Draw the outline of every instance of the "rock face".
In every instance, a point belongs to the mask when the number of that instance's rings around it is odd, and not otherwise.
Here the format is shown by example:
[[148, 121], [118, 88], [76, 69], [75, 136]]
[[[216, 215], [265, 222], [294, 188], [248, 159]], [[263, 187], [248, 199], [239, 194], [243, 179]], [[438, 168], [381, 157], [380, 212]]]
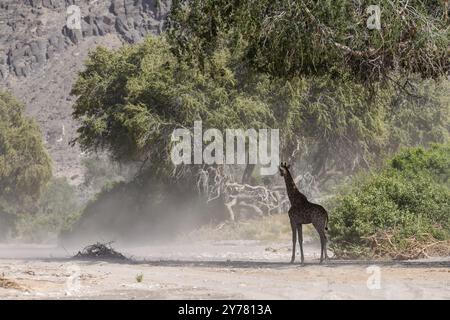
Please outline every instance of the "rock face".
[[[57, 176], [82, 177], [80, 162], [82, 156], [77, 148], [70, 147], [68, 142], [75, 137], [76, 125], [71, 118], [71, 111], [74, 100], [69, 94], [77, 73], [82, 69], [84, 60], [90, 50], [100, 45], [112, 48], [120, 47], [124, 43], [134, 43], [141, 40], [148, 33], [158, 34], [162, 32], [164, 20], [170, 8], [171, 0], [0, 0], [0, 88], [7, 88], [26, 105], [28, 114], [34, 117], [39, 123], [49, 151], [54, 160], [55, 173]], [[74, 183], [80, 182], [79, 178], [74, 179]]]

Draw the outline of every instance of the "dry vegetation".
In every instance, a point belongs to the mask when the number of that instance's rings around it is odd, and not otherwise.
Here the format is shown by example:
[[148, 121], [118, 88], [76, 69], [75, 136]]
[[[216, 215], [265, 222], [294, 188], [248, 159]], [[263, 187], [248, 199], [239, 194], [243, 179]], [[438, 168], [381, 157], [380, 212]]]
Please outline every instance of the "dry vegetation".
[[125, 260], [129, 259], [122, 254], [111, 247], [112, 242], [103, 244], [104, 243], [97, 243], [87, 246], [83, 250], [78, 252], [73, 258], [78, 259], [84, 259], [105, 260]]
[[[270, 241], [287, 240], [291, 240], [291, 230], [288, 215], [283, 213], [284, 214], [275, 214], [258, 218], [254, 218], [235, 222], [229, 221], [218, 225], [207, 225], [189, 233], [181, 235], [181, 239], [197, 240], [234, 240], [238, 239], [247, 240], [265, 240]], [[316, 237], [316, 233], [310, 224], [304, 227], [304, 236], [306, 241], [310, 238]]]
[[27, 291], [27, 288], [17, 283], [16, 281], [5, 278], [3, 274], [1, 277], [0, 275], [0, 288], [7, 289], [13, 289], [23, 291]]
[[427, 258], [438, 256], [450, 256], [450, 240], [436, 240], [431, 234], [427, 233], [409, 237], [403, 240], [403, 247], [399, 248], [392, 239], [395, 235], [391, 232], [382, 231], [375, 235], [366, 238], [369, 242], [374, 254], [374, 258], [391, 257], [392, 259], [399, 260]]
[[450, 252], [450, 144], [434, 145], [428, 149], [420, 148], [411, 148], [403, 150], [387, 162], [383, 168], [376, 172], [355, 179], [354, 184], [342, 194], [337, 195], [334, 199], [335, 205], [330, 216], [330, 234], [332, 238], [331, 248], [336, 255], [341, 258], [354, 258], [359, 257], [405, 259], [426, 258], [432, 256], [448, 256]]

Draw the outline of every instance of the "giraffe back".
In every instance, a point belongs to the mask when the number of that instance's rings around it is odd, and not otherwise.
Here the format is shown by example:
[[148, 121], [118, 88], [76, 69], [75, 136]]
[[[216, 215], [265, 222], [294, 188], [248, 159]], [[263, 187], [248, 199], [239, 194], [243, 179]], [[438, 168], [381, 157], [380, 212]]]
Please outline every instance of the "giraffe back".
[[290, 219], [294, 221], [297, 224], [307, 224], [312, 223], [315, 225], [321, 225], [325, 226], [326, 222], [328, 218], [328, 214], [326, 210], [322, 206], [318, 204], [312, 203], [308, 201], [304, 203], [300, 206], [292, 206], [288, 212]]

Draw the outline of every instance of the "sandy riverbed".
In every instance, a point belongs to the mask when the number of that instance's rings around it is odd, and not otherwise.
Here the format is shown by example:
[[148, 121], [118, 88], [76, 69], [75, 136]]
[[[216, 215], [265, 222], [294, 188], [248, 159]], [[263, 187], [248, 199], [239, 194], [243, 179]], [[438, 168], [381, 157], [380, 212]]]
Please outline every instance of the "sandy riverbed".
[[[0, 299], [215, 299], [450, 299], [450, 258], [444, 258], [402, 262], [337, 261], [333, 259], [319, 266], [316, 254], [317, 247], [306, 246], [306, 265], [290, 264], [290, 242], [222, 241], [216, 242], [148, 246], [142, 247], [116, 247], [124, 254], [133, 258], [130, 262], [79, 261], [70, 259], [72, 251], [50, 246], [24, 246], [0, 245], [0, 276], [10, 282], [9, 288], [0, 288]], [[141, 274], [142, 282], [136, 281]]]

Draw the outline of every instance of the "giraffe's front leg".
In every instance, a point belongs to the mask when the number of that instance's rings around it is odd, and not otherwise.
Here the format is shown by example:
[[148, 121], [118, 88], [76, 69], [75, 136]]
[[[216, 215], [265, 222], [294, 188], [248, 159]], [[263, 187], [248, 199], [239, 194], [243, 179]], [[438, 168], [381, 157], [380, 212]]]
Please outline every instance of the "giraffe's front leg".
[[291, 262], [289, 263], [294, 263], [295, 259], [296, 244], [297, 240], [297, 229], [295, 224], [292, 220], [291, 222], [292, 236], [292, 255]]
[[300, 248], [301, 258], [301, 262], [303, 265], [304, 261], [303, 243], [302, 225], [303, 224], [299, 224], [297, 228], [298, 230], [298, 239]]

